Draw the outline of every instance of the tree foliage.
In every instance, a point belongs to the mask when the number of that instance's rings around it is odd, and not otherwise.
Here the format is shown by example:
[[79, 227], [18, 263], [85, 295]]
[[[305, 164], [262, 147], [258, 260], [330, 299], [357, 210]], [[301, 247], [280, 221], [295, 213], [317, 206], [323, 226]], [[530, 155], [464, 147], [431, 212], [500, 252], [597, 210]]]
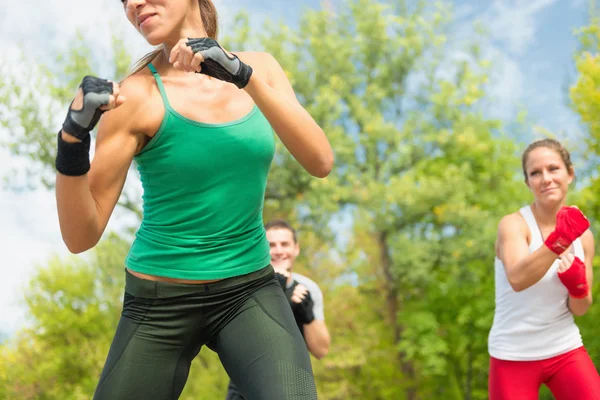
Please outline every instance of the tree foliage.
[[[341, 214], [351, 220], [352, 232], [345, 246], [335, 248], [346, 268], [340, 273], [355, 277], [352, 285], [333, 286], [365, 306], [352, 313], [353, 330], [340, 336], [348, 341], [335, 341], [333, 359], [343, 354], [336, 371], [337, 383], [323, 370], [328, 379], [317, 379], [326, 398], [487, 398], [487, 336], [493, 315], [493, 266], [495, 229], [500, 216], [516, 210], [526, 201], [527, 193], [518, 176], [519, 163], [515, 145], [503, 136], [500, 121], [486, 119], [478, 105], [485, 98], [489, 63], [480, 57], [476, 41], [463, 51], [469, 57], [457, 58], [446, 34], [452, 13], [444, 6], [430, 7], [424, 2], [416, 7], [402, 6], [400, 2], [380, 2], [354, 1], [337, 11], [308, 12], [297, 32], [278, 25], [264, 32], [263, 46], [281, 62], [304, 104], [325, 130], [337, 153], [334, 172], [325, 180], [312, 180], [283, 152], [273, 166], [271, 190], [293, 206], [307, 230], [321, 231], [317, 227]], [[334, 328], [342, 316], [335, 312]], [[354, 361], [345, 366], [344, 357]], [[312, 269], [322, 268], [318, 261]]]
[[[579, 116], [585, 133], [586, 150], [584, 154], [589, 163], [581, 177], [585, 183], [576, 196], [576, 202], [590, 220], [592, 224], [592, 229], [598, 242], [597, 232], [600, 227], [600, 202], [598, 198], [598, 192], [600, 188], [600, 171], [598, 161], [600, 154], [600, 126], [598, 117], [600, 108], [600, 14], [594, 6], [595, 2], [591, 1], [589, 25], [578, 30], [577, 35], [580, 42], [580, 46], [574, 57], [576, 69], [578, 74], [576, 80], [570, 88], [570, 95], [572, 107]], [[600, 359], [600, 339], [597, 334], [597, 327], [595, 323], [600, 317], [600, 311], [597, 305], [591, 307], [586, 315], [577, 319], [587, 351], [596, 365]], [[600, 280], [595, 272], [595, 281], [592, 287], [592, 292], [597, 294], [600, 289]], [[600, 261], [597, 244], [596, 246], [595, 266]]]

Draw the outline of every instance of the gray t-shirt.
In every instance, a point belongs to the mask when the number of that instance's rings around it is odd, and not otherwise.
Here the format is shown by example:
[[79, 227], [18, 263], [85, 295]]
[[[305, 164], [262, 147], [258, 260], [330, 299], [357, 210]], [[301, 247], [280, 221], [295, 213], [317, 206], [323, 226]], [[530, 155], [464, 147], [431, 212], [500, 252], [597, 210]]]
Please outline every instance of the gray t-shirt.
[[313, 309], [313, 313], [316, 320], [325, 320], [324, 311], [323, 296], [321, 291], [318, 285], [312, 280], [300, 274], [292, 272], [292, 279], [306, 287], [310, 293], [312, 299], [314, 304]]

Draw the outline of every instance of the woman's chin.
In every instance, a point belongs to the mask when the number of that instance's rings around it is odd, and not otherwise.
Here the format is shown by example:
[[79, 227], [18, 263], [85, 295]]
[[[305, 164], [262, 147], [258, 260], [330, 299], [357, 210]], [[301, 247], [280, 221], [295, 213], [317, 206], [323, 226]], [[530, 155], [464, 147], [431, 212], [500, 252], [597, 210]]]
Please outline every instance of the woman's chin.
[[165, 42], [165, 38], [161, 35], [155, 29], [145, 33], [143, 31], [139, 31], [147, 42], [149, 44], [152, 46], [156, 46], [160, 45]]
[[565, 197], [561, 195], [552, 193], [554, 194], [550, 194], [547, 196], [541, 196], [541, 197], [537, 199], [539, 204], [545, 206], [543, 207], [553, 208], [563, 203], [565, 199]]
[[145, 37], [146, 41], [152, 46], [157, 46], [163, 43], [164, 42], [154, 35], [150, 35]]

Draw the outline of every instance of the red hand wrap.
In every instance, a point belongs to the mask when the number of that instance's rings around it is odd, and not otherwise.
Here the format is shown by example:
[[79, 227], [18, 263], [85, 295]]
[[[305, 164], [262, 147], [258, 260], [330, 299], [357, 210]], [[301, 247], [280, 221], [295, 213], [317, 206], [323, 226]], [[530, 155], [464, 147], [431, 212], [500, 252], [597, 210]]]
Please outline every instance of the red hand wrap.
[[547, 247], [558, 255], [560, 255], [565, 251], [566, 251], [573, 241], [583, 234], [589, 227], [589, 222], [582, 212], [577, 207], [562, 207], [557, 214], [557, 221], [555, 230], [549, 235], [545, 242]]
[[584, 263], [577, 257], [575, 257], [574, 261], [566, 271], [557, 273], [559, 278], [568, 291], [571, 297], [578, 298], [583, 298], [587, 296], [589, 289], [586, 277], [586, 268]]

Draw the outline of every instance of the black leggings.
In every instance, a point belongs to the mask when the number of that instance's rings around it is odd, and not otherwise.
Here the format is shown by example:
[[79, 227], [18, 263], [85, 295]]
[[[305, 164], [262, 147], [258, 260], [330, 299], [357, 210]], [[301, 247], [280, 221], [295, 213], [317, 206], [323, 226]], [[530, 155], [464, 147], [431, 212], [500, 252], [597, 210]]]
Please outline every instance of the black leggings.
[[227, 392], [225, 400], [247, 400], [242, 394], [232, 381], [230, 381], [227, 390]]
[[187, 379], [191, 362], [205, 344], [217, 353], [227, 373], [248, 400], [317, 400], [316, 389], [307, 347], [299, 331], [285, 295], [275, 278], [272, 267], [269, 266], [257, 272], [212, 283], [199, 285], [158, 282], [140, 279], [126, 272], [126, 285], [123, 312], [98, 385], [94, 396], [95, 400], [137, 399], [142, 400], [169, 400], [179, 398]]

